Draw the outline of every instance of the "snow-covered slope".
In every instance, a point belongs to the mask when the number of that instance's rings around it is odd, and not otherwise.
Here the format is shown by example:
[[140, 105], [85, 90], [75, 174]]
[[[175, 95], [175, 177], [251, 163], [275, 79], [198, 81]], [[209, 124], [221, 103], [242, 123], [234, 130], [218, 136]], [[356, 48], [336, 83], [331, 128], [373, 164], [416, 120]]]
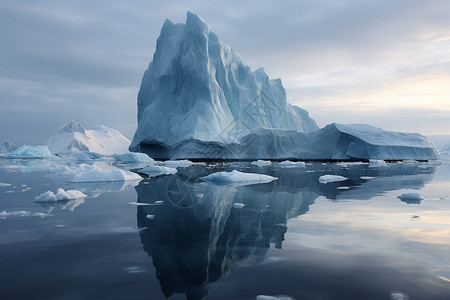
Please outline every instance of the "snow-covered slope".
[[280, 79], [271, 80], [262, 68], [253, 72], [248, 64], [230, 47], [220, 42], [217, 36], [201, 18], [188, 11], [186, 24], [174, 24], [168, 20], [163, 25], [152, 61], [144, 74], [138, 97], [138, 126], [130, 148], [135, 151], [149, 145], [159, 145], [170, 146], [191, 138], [202, 141], [228, 142], [233, 141], [236, 132], [257, 128], [273, 128], [288, 129], [304, 132], [316, 131], [319, 127], [309, 116], [307, 111], [287, 103], [285, 90]]
[[56, 154], [61, 153], [88, 151], [103, 154], [126, 153], [131, 142], [126, 138], [117, 130], [101, 125], [96, 125], [93, 129], [87, 130], [83, 128], [80, 124], [74, 121], [72, 121], [59, 129], [56, 134], [49, 139], [46, 144], [51, 152]]

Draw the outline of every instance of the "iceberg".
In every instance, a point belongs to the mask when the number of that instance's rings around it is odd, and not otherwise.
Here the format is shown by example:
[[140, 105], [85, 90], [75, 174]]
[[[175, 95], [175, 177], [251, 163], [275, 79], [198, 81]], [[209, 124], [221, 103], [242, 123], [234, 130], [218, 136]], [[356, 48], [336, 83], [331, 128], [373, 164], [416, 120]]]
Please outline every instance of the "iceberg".
[[348, 178], [338, 175], [324, 175], [319, 177], [319, 182], [325, 184], [331, 182], [335, 182], [344, 181], [348, 179]]
[[420, 204], [423, 199], [419, 193], [404, 193], [396, 197], [398, 198], [402, 201], [408, 204]]
[[83, 169], [79, 170], [77, 169], [72, 172], [73, 173], [70, 182], [96, 182], [119, 181], [127, 181], [142, 180], [142, 177], [132, 172], [122, 170], [117, 168], [105, 169], [95, 165], [79, 165]]
[[188, 167], [194, 164], [194, 163], [188, 160], [169, 160], [164, 162], [163, 161], [164, 166], [172, 168], [179, 168], [179, 167], [183, 168]]
[[258, 161], [254, 161], [250, 164], [255, 165], [259, 167], [270, 166], [272, 165], [272, 162], [271, 161], [263, 160], [256, 160]]
[[96, 125], [93, 129], [87, 130], [83, 128], [80, 124], [73, 120], [60, 128], [46, 143], [51, 152], [56, 154], [76, 152], [93, 152], [103, 154], [126, 153], [131, 142], [118, 131], [114, 129], [101, 125]]
[[236, 170], [232, 170], [234, 171], [228, 172], [224, 171], [213, 173], [207, 176], [199, 178], [205, 181], [220, 185], [222, 184], [227, 185], [225, 184], [242, 183], [248, 184], [261, 183], [265, 183], [273, 181], [279, 178], [267, 175], [255, 173], [244, 173]]
[[270, 79], [262, 68], [252, 71], [249, 65], [230, 47], [220, 42], [216, 34], [212, 32], [207, 23], [195, 14], [188, 12], [186, 24], [174, 24], [168, 20], [163, 25], [152, 60], [144, 74], [138, 95], [138, 126], [129, 149], [135, 152], [143, 152], [156, 159], [220, 159], [335, 160], [347, 160], [351, 161], [372, 159], [385, 160], [438, 160], [438, 153], [432, 142], [420, 134], [388, 131], [365, 124], [329, 124], [320, 130], [307, 111], [287, 103], [287, 95], [280, 79]]
[[56, 194], [50, 191], [45, 192], [35, 198], [34, 202], [49, 202], [64, 201], [83, 198], [87, 197], [87, 195], [86, 195], [81, 192], [77, 190], [69, 190], [65, 191], [64, 189], [58, 188]]
[[53, 155], [49, 150], [47, 146], [34, 146], [24, 145], [12, 152], [7, 153], [5, 156], [8, 158], [45, 158], [52, 157]]
[[9, 152], [12, 152], [18, 149], [19, 147], [13, 143], [7, 140], [5, 140], [0, 146], [0, 154], [5, 154]]
[[278, 163], [280, 164], [277, 165], [282, 168], [305, 168], [306, 166], [305, 162], [297, 162], [287, 161], [289, 160]]
[[139, 173], [142, 173], [147, 175], [150, 177], [154, 177], [162, 175], [171, 175], [177, 173], [177, 169], [175, 168], [168, 167], [155, 165], [152, 164], [142, 169], [138, 170]]

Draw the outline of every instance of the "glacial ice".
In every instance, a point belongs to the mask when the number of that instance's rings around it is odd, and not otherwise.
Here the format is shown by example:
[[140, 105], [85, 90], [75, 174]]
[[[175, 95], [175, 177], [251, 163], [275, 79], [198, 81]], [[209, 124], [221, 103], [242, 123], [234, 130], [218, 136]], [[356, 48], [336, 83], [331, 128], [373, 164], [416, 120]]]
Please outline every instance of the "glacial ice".
[[185, 167], [189, 167], [190, 166], [194, 163], [188, 160], [169, 160], [163, 162], [164, 166], [171, 168]]
[[118, 131], [102, 125], [96, 125], [93, 129], [87, 130], [83, 128], [80, 124], [74, 121], [72, 121], [63, 126], [48, 140], [46, 144], [52, 153], [58, 154], [62, 153], [79, 152], [94, 152], [103, 154], [126, 153], [131, 142]]
[[382, 167], [386, 167], [388, 166], [384, 160], [370, 159], [369, 162], [369, 167], [372, 168]]
[[5, 154], [11, 152], [12, 152], [18, 149], [19, 147], [13, 143], [7, 140], [5, 140], [0, 146], [0, 157], [1, 155], [1, 154]]
[[325, 184], [330, 182], [334, 182], [343, 181], [347, 180], [348, 178], [338, 175], [324, 175], [319, 177], [319, 182]]
[[271, 166], [272, 164], [272, 162], [267, 160], [256, 160], [258, 161], [254, 161], [250, 164], [255, 165], [261, 167], [267, 166]]
[[65, 191], [64, 189], [60, 188], [58, 188], [56, 194], [52, 193], [54, 192], [48, 191], [43, 193], [36, 197], [34, 201], [37, 202], [50, 202], [63, 201], [77, 199], [84, 198], [88, 196], [86, 195], [81, 192], [77, 190], [69, 190]]
[[280, 162], [278, 165], [279, 167], [284, 168], [305, 168], [306, 166], [305, 162], [294, 162], [286, 160], [287, 161]]
[[433, 144], [425, 137], [419, 134], [386, 131], [369, 125], [359, 124], [332, 124], [320, 129], [305, 110], [289, 104], [280, 79], [270, 79], [262, 68], [253, 71], [233, 49], [222, 43], [205, 22], [196, 15], [188, 12], [186, 24], [174, 24], [167, 20], [162, 27], [153, 59], [144, 74], [138, 96], [138, 126], [129, 150], [147, 153], [153, 158], [170, 159], [288, 159], [365, 160], [369, 159], [390, 160], [433, 160], [439, 157]]
[[24, 145], [12, 152], [7, 153], [5, 156], [8, 158], [45, 158], [52, 157], [53, 155], [49, 150], [47, 146], [36, 146]]
[[121, 163], [138, 163], [145, 162], [152, 163], [155, 161], [154, 160], [144, 153], [140, 153], [126, 152], [128, 153], [117, 154], [113, 155], [114, 158], [116, 162]]
[[147, 175], [150, 177], [154, 177], [162, 175], [169, 175], [174, 174], [178, 171], [176, 170], [178, 169], [169, 167], [154, 165], [155, 164], [150, 164], [150, 165], [142, 169], [137, 170], [139, 171], [139, 172]]
[[70, 182], [95, 182], [118, 181], [127, 181], [140, 180], [143, 178], [137, 174], [127, 171], [116, 168], [105, 169], [95, 165], [80, 165], [81, 169], [77, 169], [73, 172], [71, 177]]
[[240, 172], [236, 170], [232, 170], [234, 171], [228, 172], [224, 171], [213, 173], [209, 175], [199, 178], [205, 181], [217, 184], [244, 183], [248, 184], [259, 183], [265, 183], [273, 181], [279, 178], [267, 175], [255, 173], [246, 173]]

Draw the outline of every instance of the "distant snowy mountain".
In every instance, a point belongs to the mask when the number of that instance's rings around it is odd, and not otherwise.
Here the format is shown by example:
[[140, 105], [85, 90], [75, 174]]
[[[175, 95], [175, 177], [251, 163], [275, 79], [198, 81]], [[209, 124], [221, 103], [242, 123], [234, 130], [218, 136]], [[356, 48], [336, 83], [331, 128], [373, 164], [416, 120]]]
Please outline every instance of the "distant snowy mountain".
[[0, 146], [0, 154], [3, 154], [17, 150], [20, 147], [7, 140], [5, 140]]
[[163, 26], [152, 61], [144, 74], [138, 97], [138, 126], [130, 149], [137, 150], [141, 145], [156, 144], [170, 146], [190, 138], [204, 141], [229, 142], [229, 135], [233, 135], [235, 131], [243, 131], [255, 128], [277, 128], [308, 132], [319, 129], [314, 120], [310, 118], [307, 111], [287, 103], [285, 90], [280, 79], [271, 80], [262, 68], [253, 72], [248, 64], [230, 47], [220, 42], [216, 34], [211, 31], [207, 23], [195, 14], [188, 12], [186, 24], [174, 24], [167, 19]]
[[101, 125], [96, 125], [93, 129], [87, 130], [83, 128], [80, 124], [74, 121], [72, 121], [59, 129], [56, 134], [49, 139], [46, 144], [51, 152], [55, 154], [62, 153], [88, 151], [103, 154], [126, 153], [131, 142], [117, 130]]

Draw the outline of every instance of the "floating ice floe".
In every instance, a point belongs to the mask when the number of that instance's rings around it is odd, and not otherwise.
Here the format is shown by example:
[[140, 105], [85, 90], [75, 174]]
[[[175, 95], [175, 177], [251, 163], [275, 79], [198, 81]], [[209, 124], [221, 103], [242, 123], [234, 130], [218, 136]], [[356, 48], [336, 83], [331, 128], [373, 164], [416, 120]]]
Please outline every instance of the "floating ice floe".
[[342, 186], [337, 188], [339, 190], [348, 190], [352, 187], [346, 186]]
[[5, 157], [10, 158], [45, 158], [52, 157], [53, 155], [49, 150], [47, 146], [36, 146], [24, 145], [14, 151], [10, 152], [5, 155]]
[[8, 217], [20, 217], [29, 216], [31, 213], [27, 211], [12, 211], [8, 212], [6, 211], [2, 211], [4, 212], [0, 212], [0, 218], [3, 219], [4, 219]]
[[155, 217], [155, 215], [148, 214], [146, 217], [148, 220], [153, 220]]
[[11, 185], [12, 184], [6, 183], [4, 183], [0, 182], [0, 187], [10, 187]]
[[376, 177], [366, 176], [361, 176], [360, 178], [364, 180], [370, 180], [375, 178]]
[[396, 197], [400, 199], [400, 200], [409, 204], [419, 204], [423, 199], [419, 193], [404, 193]]
[[234, 170], [230, 172], [223, 171], [214, 173], [204, 177], [199, 178], [205, 181], [217, 184], [231, 184], [236, 183], [240, 185], [242, 184], [265, 183], [273, 181], [279, 178], [267, 175], [255, 173], [245, 173]]
[[84, 198], [88, 196], [77, 190], [70, 190], [64, 191], [64, 189], [60, 188], [57, 191], [56, 196], [53, 192], [49, 191], [43, 193], [35, 198], [34, 202], [48, 202], [63, 201], [77, 199]]
[[169, 175], [174, 174], [178, 171], [177, 170], [176, 168], [167, 167], [163, 166], [159, 166], [152, 164], [150, 164], [150, 165], [142, 169], [138, 170], [139, 172], [147, 175], [150, 177], [154, 177], [162, 175]]
[[369, 167], [371, 168], [380, 167], [384, 167], [388, 166], [384, 160], [369, 159]]
[[142, 206], [146, 206], [153, 205], [149, 203], [137, 202], [130, 202], [126, 204], [129, 204], [127, 205]]
[[233, 206], [233, 208], [240, 209], [244, 207], [246, 205], [242, 203], [234, 203]]
[[319, 177], [319, 182], [325, 184], [331, 182], [335, 182], [344, 181], [348, 179], [348, 178], [338, 175], [324, 175]]
[[259, 160], [251, 162], [252, 165], [255, 165], [259, 167], [269, 166], [272, 165], [272, 162], [267, 160]]
[[145, 153], [141, 153], [129, 152], [127, 153], [117, 154], [113, 155], [114, 158], [116, 162], [121, 163], [140, 163], [145, 162], [152, 163], [155, 161]]
[[186, 160], [169, 160], [162, 163], [166, 167], [175, 168], [182, 167], [180, 168], [188, 167], [194, 164], [192, 161]]
[[287, 161], [280, 162], [278, 165], [279, 167], [284, 168], [304, 168], [306, 166], [304, 162], [298, 161], [300, 162], [296, 162], [285, 160]]
[[95, 165], [82, 165], [81, 171], [74, 170], [72, 177], [69, 181], [72, 182], [95, 182], [118, 181], [124, 181], [141, 180], [142, 177], [132, 172], [126, 171], [116, 168], [111, 167], [109, 168], [101, 168]]
[[264, 295], [258, 295], [256, 298], [256, 300], [295, 300], [295, 298], [285, 295], [278, 295], [274, 296]]
[[399, 291], [393, 291], [391, 292], [390, 293], [390, 299], [393, 300], [407, 300], [409, 299], [409, 295], [403, 292]]

